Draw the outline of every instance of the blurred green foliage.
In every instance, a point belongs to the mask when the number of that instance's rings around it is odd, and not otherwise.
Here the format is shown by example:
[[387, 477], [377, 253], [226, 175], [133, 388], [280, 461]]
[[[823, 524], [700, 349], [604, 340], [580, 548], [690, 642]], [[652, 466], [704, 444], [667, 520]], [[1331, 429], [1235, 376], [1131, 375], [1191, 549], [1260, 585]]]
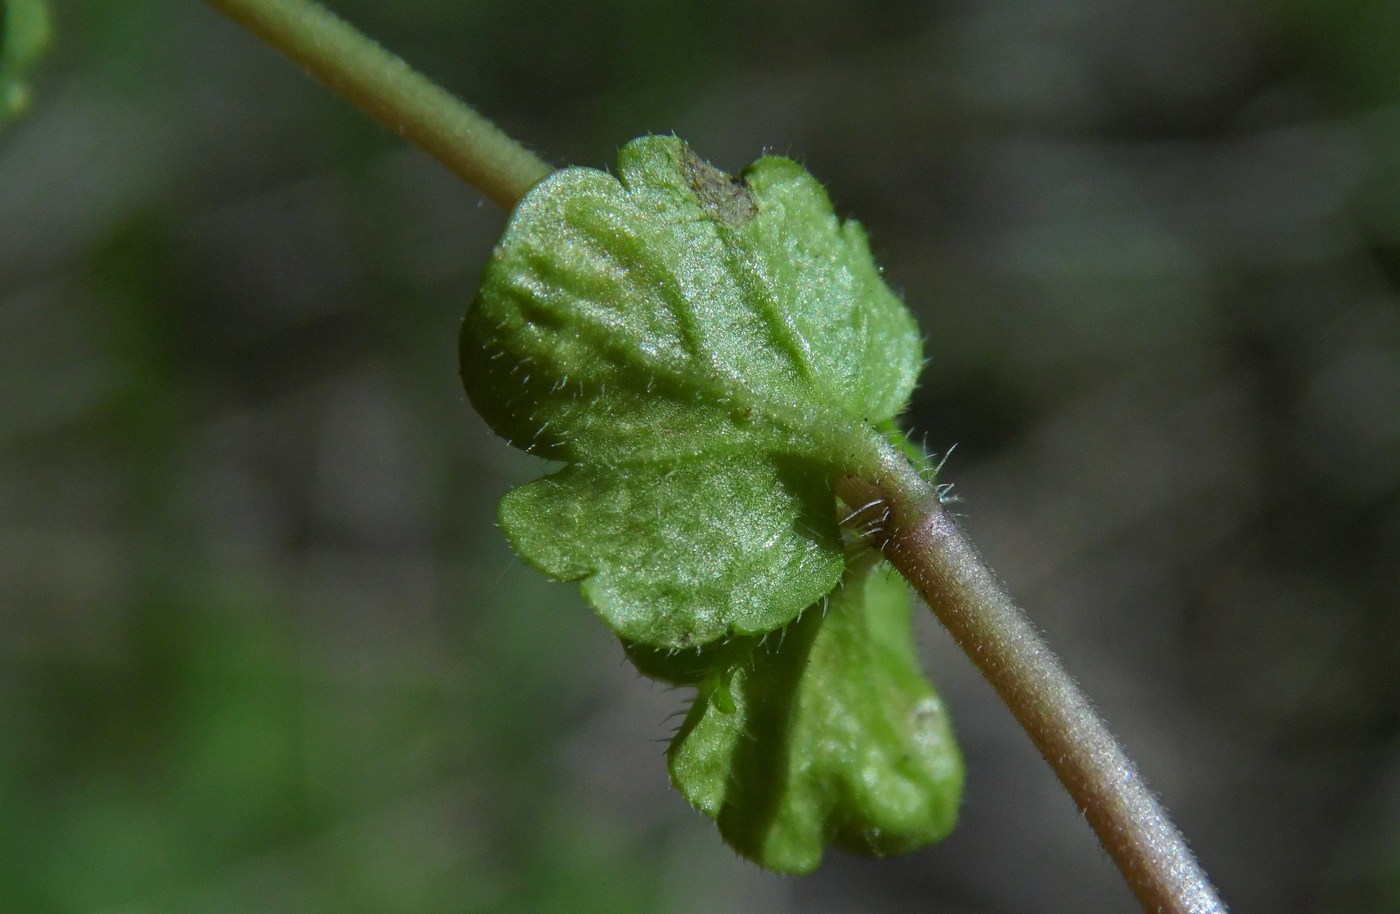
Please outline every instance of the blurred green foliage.
[[0, 125], [22, 114], [29, 107], [30, 93], [28, 85], [29, 71], [42, 56], [50, 41], [50, 24], [48, 11], [44, 0], [4, 0], [0, 5]]
[[[960, 829], [936, 849], [899, 863], [836, 858], [801, 882], [760, 875], [722, 849], [710, 826], [664, 785], [661, 720], [685, 700], [636, 678], [570, 588], [544, 586], [515, 562], [492, 524], [499, 494], [534, 475], [470, 415], [456, 381], [455, 332], [503, 217], [199, 3], [76, 0], [55, 6], [56, 42], [33, 85], [35, 108], [0, 136], [0, 909], [22, 911], [1115, 910], [1131, 903], [1069, 803], [975, 675], [937, 635], [926, 644], [966, 749], [969, 797]], [[735, 168], [765, 149], [798, 156], [868, 228], [887, 277], [919, 313], [931, 359], [909, 421], [935, 448], [961, 443], [946, 472], [964, 496], [971, 532], [1123, 736], [1238, 910], [1394, 911], [1400, 768], [1400, 100], [1393, 4], [1296, 2], [862, 4], [341, 2], [334, 6], [556, 161], [601, 165], [632, 135], [676, 130], [721, 167]]]

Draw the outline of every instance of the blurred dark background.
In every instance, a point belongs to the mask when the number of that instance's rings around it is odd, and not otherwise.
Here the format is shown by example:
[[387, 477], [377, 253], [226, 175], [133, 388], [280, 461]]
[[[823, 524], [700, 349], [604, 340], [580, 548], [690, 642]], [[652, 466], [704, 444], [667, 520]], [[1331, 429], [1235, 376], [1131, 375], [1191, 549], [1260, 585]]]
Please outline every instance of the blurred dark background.
[[[912, 911], [969, 912], [1132, 911], [1133, 903], [1070, 801], [975, 671], [926, 619], [926, 662], [952, 708], [971, 772], [961, 828], [947, 842], [895, 862], [832, 856], [811, 878], [776, 878], [739, 861], [666, 784], [662, 742], [686, 696], [637, 678], [571, 586], [548, 584], [513, 558], [492, 522], [496, 498], [541, 468], [495, 439], [469, 411], [456, 381], [455, 330], [504, 215], [201, 3], [59, 1], [56, 49], [39, 75], [34, 114], [0, 134], [0, 909], [19, 912]], [[676, 131], [717, 164], [735, 170], [765, 150], [799, 157], [867, 227], [889, 278], [919, 316], [931, 358], [908, 423], [947, 463], [972, 535], [1127, 744], [1237, 911], [1400, 911], [1400, 3], [1320, 0], [1096, 0], [859, 4], [340, 0], [333, 6], [555, 162], [605, 166], [632, 135]]]

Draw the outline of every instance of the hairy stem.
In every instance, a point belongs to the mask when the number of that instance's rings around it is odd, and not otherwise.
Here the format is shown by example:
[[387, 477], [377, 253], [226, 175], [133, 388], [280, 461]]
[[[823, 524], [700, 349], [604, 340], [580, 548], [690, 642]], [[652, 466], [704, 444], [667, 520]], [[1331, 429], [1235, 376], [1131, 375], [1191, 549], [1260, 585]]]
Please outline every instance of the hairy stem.
[[552, 168], [467, 105], [420, 74], [403, 61], [312, 0], [206, 0], [296, 62], [387, 127], [421, 148], [507, 211], [532, 187]]
[[1094, 709], [1019, 608], [1011, 600], [941, 503], [935, 490], [902, 459], [892, 455], [881, 480], [846, 477], [838, 481], [837, 494], [850, 505], [882, 504], [890, 510], [879, 540], [883, 554], [917, 590], [1012, 711], [1082, 811], [1147, 912], [1166, 914], [1211, 914], [1226, 910], [1183, 838]]
[[[940, 503], [937, 492], [902, 458], [891, 453], [880, 473], [837, 480], [837, 493], [847, 504], [888, 506], [880, 539], [882, 552], [922, 596], [1016, 716], [1090, 822], [1146, 911], [1158, 914], [1217, 914], [1226, 910], [1183, 839], [1080, 690], [996, 580]], [[207, 0], [308, 70], [386, 126], [413, 142], [508, 211], [552, 169], [482, 116], [312, 0]]]

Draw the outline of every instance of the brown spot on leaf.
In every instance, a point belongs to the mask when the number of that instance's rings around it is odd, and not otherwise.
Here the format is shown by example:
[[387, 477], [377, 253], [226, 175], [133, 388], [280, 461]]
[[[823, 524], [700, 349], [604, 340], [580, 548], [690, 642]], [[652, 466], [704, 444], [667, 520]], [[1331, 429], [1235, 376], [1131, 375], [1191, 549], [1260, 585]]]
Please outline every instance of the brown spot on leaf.
[[734, 177], [720, 170], [696, 155], [689, 146], [685, 144], [682, 148], [682, 168], [688, 184], [696, 195], [700, 203], [714, 219], [733, 225], [741, 225], [752, 219], [757, 213], [757, 205], [752, 191], [742, 179]]

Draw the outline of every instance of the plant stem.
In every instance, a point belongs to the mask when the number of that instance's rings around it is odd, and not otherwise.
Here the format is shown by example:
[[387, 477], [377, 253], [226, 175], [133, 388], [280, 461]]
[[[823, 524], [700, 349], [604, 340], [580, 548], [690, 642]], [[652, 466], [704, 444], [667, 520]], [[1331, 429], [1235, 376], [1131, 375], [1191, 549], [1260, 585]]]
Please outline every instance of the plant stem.
[[838, 481], [837, 494], [849, 505], [879, 504], [874, 510], [889, 513], [879, 537], [881, 551], [919, 593], [1010, 708], [1084, 814], [1147, 912], [1166, 914], [1213, 914], [1226, 910], [1185, 841], [1096, 712], [1023, 613], [1009, 597], [941, 503], [937, 491], [901, 457], [890, 454], [880, 480], [845, 477]]
[[[844, 477], [837, 481], [836, 494], [849, 505], [875, 506], [886, 515], [879, 536], [882, 552], [920, 594], [1016, 716], [1089, 821], [1145, 909], [1156, 914], [1223, 914], [1225, 909], [1182, 837], [1095, 711], [941, 505], [937, 492], [904, 458], [890, 452], [877, 478]], [[207, 0], [298, 63], [386, 126], [417, 145], [508, 211], [552, 169], [465, 104], [312, 0]]]
[[527, 190], [550, 172], [552, 168], [485, 118], [313, 0], [206, 0], [295, 61], [375, 119], [427, 152], [502, 208], [509, 211]]

